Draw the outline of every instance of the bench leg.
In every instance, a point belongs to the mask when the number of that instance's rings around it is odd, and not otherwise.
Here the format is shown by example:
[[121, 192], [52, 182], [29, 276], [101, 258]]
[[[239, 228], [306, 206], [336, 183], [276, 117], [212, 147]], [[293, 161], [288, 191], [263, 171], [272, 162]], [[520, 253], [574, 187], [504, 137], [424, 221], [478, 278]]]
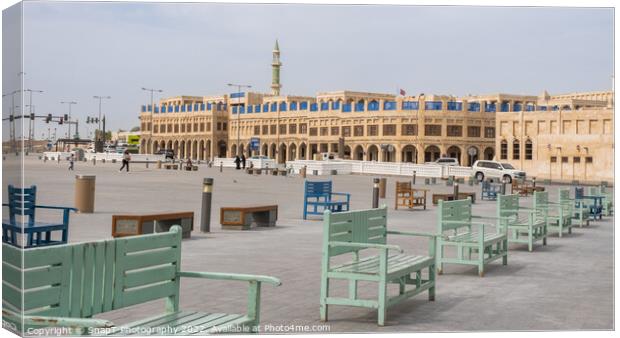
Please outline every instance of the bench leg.
[[533, 251], [533, 233], [531, 225], [528, 229], [528, 251], [531, 252]]
[[430, 264], [428, 274], [429, 272], [429, 282], [433, 285], [429, 288], [428, 292], [429, 291], [428, 297], [429, 301], [434, 301], [435, 299], [435, 282], [436, 278], [435, 271], [435, 265], [431, 265]]
[[[385, 321], [387, 310], [387, 284], [385, 280], [381, 280], [378, 284], [379, 284], [378, 301], [378, 326], [385, 326]], [[385, 276], [382, 277], [385, 278]]]
[[440, 242], [438, 245], [438, 248], [436, 254], [436, 262], [437, 274], [440, 275], [443, 273], [442, 264], [443, 250], [443, 246]]
[[328, 299], [329, 291], [329, 278], [326, 277], [326, 273], [324, 270], [323, 275], [323, 276], [321, 280], [321, 284], [320, 315], [320, 320], [323, 321], [327, 321], [328, 319], [328, 306], [326, 302], [327, 297]]
[[478, 272], [480, 277], [484, 277], [484, 261], [485, 249], [484, 244], [480, 244], [479, 248], [478, 249]]
[[503, 252], [502, 263], [503, 265], [507, 265], [508, 261], [508, 240], [504, 240], [506, 241], [503, 241]]

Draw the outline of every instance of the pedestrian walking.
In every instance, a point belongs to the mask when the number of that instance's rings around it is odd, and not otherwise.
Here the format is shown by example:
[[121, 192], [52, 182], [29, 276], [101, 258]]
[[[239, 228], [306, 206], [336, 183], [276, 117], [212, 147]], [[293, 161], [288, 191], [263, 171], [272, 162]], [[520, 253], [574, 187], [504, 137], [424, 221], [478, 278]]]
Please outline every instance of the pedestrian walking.
[[122, 166], [119, 170], [119, 172], [122, 172], [123, 169], [126, 168], [126, 171], [129, 172], [129, 163], [131, 159], [131, 157], [128, 150], [125, 150], [123, 156], [122, 162]]
[[241, 160], [238, 155], [235, 158], [234, 163], [235, 161], [236, 166], [236, 170], [240, 170], [241, 169], [240, 166]]
[[241, 157], [242, 168], [245, 170], [246, 168], [246, 156], [245, 158], [244, 154], [242, 154]]
[[68, 170], [69, 170], [73, 171], [74, 169], [74, 165], [75, 155], [72, 153], [69, 160], [69, 166]]

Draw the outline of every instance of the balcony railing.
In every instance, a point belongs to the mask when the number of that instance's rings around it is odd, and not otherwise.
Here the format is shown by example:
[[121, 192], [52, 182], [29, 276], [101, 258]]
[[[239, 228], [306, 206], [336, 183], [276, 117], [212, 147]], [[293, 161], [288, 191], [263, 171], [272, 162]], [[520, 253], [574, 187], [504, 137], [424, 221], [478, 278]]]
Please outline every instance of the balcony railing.
[[514, 104], [514, 106], [513, 111], [518, 112], [522, 111], [522, 104], [519, 104], [518, 103]]
[[356, 112], [360, 112], [364, 111], [364, 103], [358, 103], [356, 104], [355, 105], [355, 110]]
[[500, 106], [500, 111], [503, 112], [508, 112], [509, 110], [509, 104], [507, 103], [502, 103]]
[[379, 109], [379, 103], [376, 101], [372, 101], [368, 103], [368, 111], [378, 111]]
[[461, 111], [462, 109], [462, 102], [447, 102], [447, 109], [450, 111]]
[[438, 101], [427, 101], [429, 102], [425, 102], [425, 109], [428, 110], [441, 110], [442, 108], [442, 102]]
[[419, 102], [415, 101], [404, 101], [402, 104], [402, 109], [405, 110], [418, 110], [419, 108]]
[[480, 112], [480, 107], [481, 107], [480, 103], [476, 102], [470, 102], [472, 103], [468, 103], [468, 111], [471, 112]]
[[485, 112], [496, 112], [496, 105], [493, 103], [489, 104], [485, 104]]
[[352, 107], [351, 103], [346, 103], [342, 105], [342, 112], [351, 112]]

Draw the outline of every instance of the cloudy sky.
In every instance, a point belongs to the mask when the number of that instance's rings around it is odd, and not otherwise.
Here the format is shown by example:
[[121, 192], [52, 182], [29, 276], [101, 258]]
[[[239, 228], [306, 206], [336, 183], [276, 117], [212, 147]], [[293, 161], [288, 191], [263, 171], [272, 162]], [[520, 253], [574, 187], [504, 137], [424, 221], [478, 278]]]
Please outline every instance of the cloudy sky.
[[[104, 101], [103, 108], [108, 117], [108, 129], [129, 128], [138, 125], [138, 108], [149, 101], [149, 94], [139, 88], [144, 87], [164, 89], [163, 96], [223, 94], [229, 92], [226, 82], [250, 83], [257, 91], [269, 92], [271, 52], [275, 39], [279, 39], [283, 65], [281, 78], [284, 94], [313, 95], [320, 91], [349, 90], [394, 93], [401, 87], [409, 94], [427, 93], [459, 95], [493, 93], [538, 94], [546, 89], [552, 94], [580, 91], [610, 90], [613, 70], [613, 8], [541, 8], [297, 5], [248, 5], [191, 3], [56, 3], [29, 1], [23, 6], [23, 87], [45, 91], [32, 96], [37, 114], [65, 114], [68, 108], [59, 101], [74, 100], [72, 115], [80, 119], [81, 137], [94, 129], [83, 124], [86, 117], [98, 114], [98, 102], [92, 95], [110, 95], [113, 99]], [[7, 9], [3, 14], [3, 95], [19, 87], [19, 10]], [[11, 95], [3, 98], [4, 117], [10, 112]], [[47, 136], [47, 125], [39, 123], [36, 137]]]

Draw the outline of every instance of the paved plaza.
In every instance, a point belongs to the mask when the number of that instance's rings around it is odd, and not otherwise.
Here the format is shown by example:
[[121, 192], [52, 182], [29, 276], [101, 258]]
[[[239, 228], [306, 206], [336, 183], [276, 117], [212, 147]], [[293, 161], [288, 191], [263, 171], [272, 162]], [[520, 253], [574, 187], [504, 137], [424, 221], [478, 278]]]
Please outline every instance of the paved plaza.
[[[131, 173], [117, 172], [121, 164], [77, 163], [75, 172], [67, 171], [68, 163], [44, 162], [31, 155], [25, 160], [25, 184], [38, 186], [37, 204], [73, 206], [75, 174], [96, 175], [95, 214], [71, 214], [69, 242], [81, 242], [111, 238], [112, 215], [192, 211], [196, 214], [192, 238], [182, 242], [182, 271], [212, 271], [271, 275], [281, 278], [281, 287], [262, 286], [261, 325], [319, 325], [319, 303], [322, 233], [322, 223], [319, 219], [302, 221], [303, 179], [299, 177], [253, 176], [228, 168], [223, 171], [201, 165], [197, 172], [160, 170], [140, 164], [132, 165]], [[537, 245], [532, 253], [523, 245], [511, 244], [507, 267], [499, 261], [490, 264], [484, 278], [480, 278], [475, 266], [445, 265], [443, 275], [437, 276], [436, 301], [429, 302], [425, 293], [389, 308], [385, 327], [376, 326], [377, 312], [366, 308], [330, 306], [330, 332], [445, 331], [502, 330], [613, 330], [613, 217], [605, 217], [586, 228], [575, 228], [572, 234], [559, 239], [556, 235], [550, 237], [547, 246]], [[247, 297], [247, 283], [182, 279], [180, 304], [183, 310], [219, 311], [230, 313], [243, 313]], [[222, 231], [219, 222], [219, 207], [276, 203], [279, 207], [278, 227], [246, 231]], [[387, 196], [380, 202], [388, 205], [388, 228], [395, 230], [436, 233], [438, 215], [435, 207], [428, 200], [429, 210], [394, 210], [394, 181], [411, 179], [403, 177], [388, 177]], [[335, 192], [350, 192], [352, 210], [371, 207], [372, 176], [336, 175], [332, 177]], [[97, 316], [121, 324], [163, 312], [163, 301], [156, 301]], [[214, 177], [213, 207], [210, 234], [199, 233], [202, 182], [205, 177]], [[427, 239], [393, 236], [387, 242], [400, 245], [406, 253], [427, 254]], [[460, 191], [478, 191], [473, 213], [480, 215], [495, 215], [495, 201], [479, 201], [479, 187], [463, 184]], [[19, 168], [14, 157], [8, 156], [4, 166], [3, 202], [7, 199], [6, 184], [15, 183]], [[376, 284], [360, 283], [360, 297], [376, 297]], [[348, 285], [344, 281], [332, 285], [334, 294], [346, 295]], [[442, 182], [430, 187], [437, 192], [453, 191]], [[556, 201], [558, 186], [550, 186], [550, 199]], [[532, 206], [530, 198], [522, 198], [521, 205]], [[417, 186], [422, 187], [423, 179], [418, 178]], [[41, 214], [42, 220], [51, 215]]]

